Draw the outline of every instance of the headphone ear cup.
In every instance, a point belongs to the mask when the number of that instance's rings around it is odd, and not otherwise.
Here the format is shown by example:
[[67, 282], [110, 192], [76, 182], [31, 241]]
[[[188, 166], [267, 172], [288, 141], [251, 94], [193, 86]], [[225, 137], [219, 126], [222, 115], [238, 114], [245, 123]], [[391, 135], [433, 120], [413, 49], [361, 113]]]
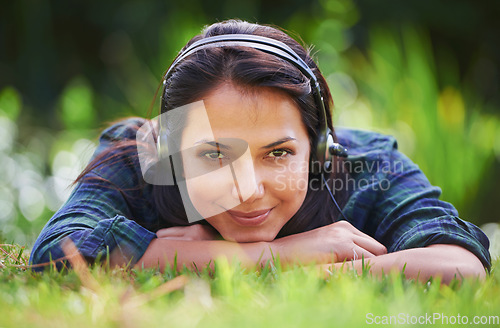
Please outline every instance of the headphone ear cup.
[[333, 135], [330, 129], [327, 129], [326, 135], [327, 134], [324, 147], [324, 151], [323, 156], [324, 156], [323, 169], [326, 172], [331, 172], [332, 165], [333, 159], [333, 155], [330, 151], [330, 145], [334, 143]]
[[328, 149], [328, 144], [330, 137], [333, 142], [333, 137], [329, 128], [325, 131], [321, 131], [318, 135], [318, 140], [315, 149], [311, 152], [310, 171], [311, 174], [316, 175], [322, 174], [326, 170], [330, 170], [331, 166], [332, 156]]
[[174, 171], [171, 164], [169, 151], [168, 146], [168, 139], [165, 127], [163, 125], [162, 113], [158, 119], [158, 134], [156, 140], [157, 160], [154, 166], [152, 166], [148, 172], [146, 182], [157, 185], [176, 185]]
[[158, 159], [161, 161], [169, 158], [168, 144], [167, 138], [165, 134], [165, 133], [160, 133], [158, 136], [157, 141], [157, 145]]

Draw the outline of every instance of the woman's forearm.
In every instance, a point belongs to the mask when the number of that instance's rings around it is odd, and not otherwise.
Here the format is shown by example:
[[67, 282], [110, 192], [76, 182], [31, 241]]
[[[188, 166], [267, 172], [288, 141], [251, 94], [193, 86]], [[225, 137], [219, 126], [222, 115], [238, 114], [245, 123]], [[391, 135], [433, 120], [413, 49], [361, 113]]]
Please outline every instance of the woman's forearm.
[[[432, 276], [440, 276], [443, 283], [449, 283], [453, 278], [474, 277], [484, 278], [486, 274], [485, 270], [480, 260], [471, 252], [457, 245], [452, 245], [438, 244], [422, 248], [408, 249], [371, 258], [364, 261], [365, 265], [373, 275], [379, 275], [393, 271], [397, 271], [401, 272], [404, 268], [404, 273], [407, 278], [419, 279], [421, 281], [426, 281]], [[335, 269], [350, 270], [353, 266], [360, 274], [362, 270], [362, 259], [352, 261], [347, 261], [344, 263], [336, 263], [333, 265]], [[332, 265], [323, 265], [323, 269], [330, 269]]]
[[[208, 264], [212, 265], [214, 260], [222, 257], [230, 262], [234, 260], [249, 268], [264, 264], [279, 255], [279, 249], [272, 242], [238, 243], [221, 240], [180, 240], [164, 238], [157, 238], [152, 241], [142, 258], [136, 263], [135, 267], [158, 267], [162, 270], [167, 266], [177, 265], [177, 270], [185, 266], [192, 269], [196, 268], [201, 269]], [[383, 273], [388, 273], [392, 271], [403, 271], [406, 277], [426, 281], [432, 276], [440, 276], [445, 284], [449, 282], [454, 278], [471, 277], [484, 278], [486, 274], [483, 266], [479, 259], [471, 252], [459, 246], [439, 244], [421, 248], [410, 249], [373, 257], [364, 261], [365, 265], [373, 275], [379, 276]], [[361, 259], [351, 261], [333, 263], [320, 265], [323, 269], [330, 270], [331, 268], [347, 270], [353, 268], [361, 273], [363, 264]]]
[[184, 265], [192, 269], [197, 268], [201, 270], [208, 264], [213, 264], [213, 260], [223, 257], [230, 261], [236, 260], [246, 267], [252, 267], [263, 264], [272, 259], [274, 255], [270, 243], [265, 242], [245, 243], [238, 243], [221, 240], [180, 240], [164, 238], [157, 238], [152, 241], [143, 256], [135, 265], [136, 268], [147, 267], [159, 267], [162, 271], [168, 264], [171, 268], [176, 262], [177, 269], [181, 269]]

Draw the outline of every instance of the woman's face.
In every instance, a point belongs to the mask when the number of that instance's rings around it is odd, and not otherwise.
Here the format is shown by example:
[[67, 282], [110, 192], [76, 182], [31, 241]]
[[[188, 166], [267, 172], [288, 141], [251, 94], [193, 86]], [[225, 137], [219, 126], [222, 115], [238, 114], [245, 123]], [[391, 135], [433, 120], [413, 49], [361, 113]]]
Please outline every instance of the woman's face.
[[204, 117], [195, 111], [188, 114], [185, 130], [183, 130], [180, 149], [189, 149], [194, 150], [183, 156], [185, 181], [189, 198], [199, 213], [227, 240], [241, 242], [272, 241], [284, 225], [300, 208], [306, 196], [308, 181], [308, 167], [310, 152], [309, 139], [298, 108], [289, 96], [276, 90], [261, 88], [250, 90], [242, 90], [226, 84], [209, 93], [203, 100]]

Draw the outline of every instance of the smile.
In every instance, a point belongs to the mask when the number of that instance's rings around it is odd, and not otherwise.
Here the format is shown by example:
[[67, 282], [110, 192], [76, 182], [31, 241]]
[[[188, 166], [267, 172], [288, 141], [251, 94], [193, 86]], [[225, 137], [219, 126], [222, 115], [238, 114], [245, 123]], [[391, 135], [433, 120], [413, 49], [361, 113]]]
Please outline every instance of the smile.
[[268, 217], [273, 208], [263, 210], [248, 212], [244, 212], [229, 210], [227, 212], [236, 223], [240, 225], [247, 226], [256, 226], [262, 224]]

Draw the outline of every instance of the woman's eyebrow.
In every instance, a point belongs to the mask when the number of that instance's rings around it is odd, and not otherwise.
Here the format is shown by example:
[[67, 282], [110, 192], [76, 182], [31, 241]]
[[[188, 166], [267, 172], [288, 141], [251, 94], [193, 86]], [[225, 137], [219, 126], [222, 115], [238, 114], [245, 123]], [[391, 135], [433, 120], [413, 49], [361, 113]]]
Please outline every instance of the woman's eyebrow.
[[231, 147], [214, 141], [210, 141], [206, 139], [202, 139], [194, 143], [195, 145], [202, 144], [207, 144], [217, 148], [230, 149]]
[[289, 141], [293, 141], [296, 140], [295, 138], [291, 137], [288, 136], [280, 139], [274, 142], [259, 148], [264, 149], [272, 148]]

